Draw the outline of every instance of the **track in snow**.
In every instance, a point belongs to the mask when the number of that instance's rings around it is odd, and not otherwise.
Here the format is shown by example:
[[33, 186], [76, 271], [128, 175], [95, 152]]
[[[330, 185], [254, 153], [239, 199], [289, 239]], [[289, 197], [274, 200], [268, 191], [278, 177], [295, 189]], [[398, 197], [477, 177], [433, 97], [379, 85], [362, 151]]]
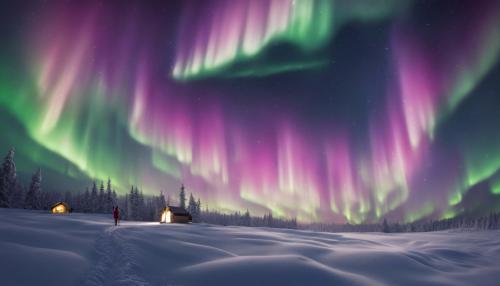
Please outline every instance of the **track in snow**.
[[150, 284], [137, 273], [141, 273], [140, 265], [135, 262], [136, 252], [130, 243], [126, 242], [121, 233], [121, 229], [125, 227], [118, 228], [113, 226], [108, 228], [97, 238], [95, 245], [96, 254], [99, 258], [97, 264], [90, 270], [82, 284], [86, 286], [115, 285], [133, 285], [146, 286]]

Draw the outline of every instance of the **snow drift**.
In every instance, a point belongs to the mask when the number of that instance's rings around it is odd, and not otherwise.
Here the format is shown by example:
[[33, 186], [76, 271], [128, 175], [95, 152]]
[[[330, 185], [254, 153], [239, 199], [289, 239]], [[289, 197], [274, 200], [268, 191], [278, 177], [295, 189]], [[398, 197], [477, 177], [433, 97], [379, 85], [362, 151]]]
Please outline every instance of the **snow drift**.
[[201, 224], [181, 225], [161, 225], [157, 223], [124, 222], [118, 227], [112, 226], [111, 216], [85, 214], [53, 215], [44, 212], [7, 209], [0, 209], [0, 278], [3, 285], [254, 285], [474, 285], [497, 285], [500, 280], [500, 231], [385, 234], [338, 234], [264, 228], [226, 227]]

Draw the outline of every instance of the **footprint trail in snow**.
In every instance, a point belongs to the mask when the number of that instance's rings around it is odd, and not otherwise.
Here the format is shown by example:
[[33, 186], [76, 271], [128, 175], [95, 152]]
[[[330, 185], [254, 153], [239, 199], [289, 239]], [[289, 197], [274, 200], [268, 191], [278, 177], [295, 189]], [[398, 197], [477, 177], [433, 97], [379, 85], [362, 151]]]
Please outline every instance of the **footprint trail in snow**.
[[142, 277], [137, 273], [141, 273], [140, 265], [135, 262], [136, 252], [132, 245], [126, 241], [122, 233], [128, 227], [113, 227], [106, 228], [104, 232], [96, 239], [95, 248], [96, 254], [99, 258], [97, 263], [89, 272], [82, 284], [86, 286], [115, 285], [133, 285], [146, 286], [150, 284]]

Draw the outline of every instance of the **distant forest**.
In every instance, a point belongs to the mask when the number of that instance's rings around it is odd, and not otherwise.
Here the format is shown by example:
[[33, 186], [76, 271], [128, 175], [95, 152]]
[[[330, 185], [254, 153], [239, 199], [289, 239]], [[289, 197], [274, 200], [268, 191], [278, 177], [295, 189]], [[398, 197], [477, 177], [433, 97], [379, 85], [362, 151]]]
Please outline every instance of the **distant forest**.
[[[120, 210], [120, 217], [124, 220], [147, 221], [159, 221], [163, 210], [167, 205], [172, 205], [173, 201], [169, 195], [165, 197], [163, 192], [156, 196], [152, 195], [144, 195], [137, 186], [132, 186], [127, 194], [119, 196], [113, 188], [110, 178], [106, 183], [94, 181], [92, 187], [77, 193], [68, 191], [64, 193], [42, 191], [42, 170], [37, 168], [27, 189], [17, 178], [14, 157], [15, 151], [11, 148], [0, 167], [0, 207], [7, 208], [19, 208], [39, 210], [49, 210], [51, 206], [58, 202], [66, 202], [70, 207], [72, 212], [93, 213], [111, 214], [113, 206], [118, 206]], [[273, 218], [272, 214], [267, 214], [261, 217], [251, 216], [248, 210], [243, 213], [237, 212], [230, 214], [223, 213], [206, 209], [202, 211], [201, 199], [196, 200], [192, 194], [187, 199], [184, 187], [181, 188], [176, 201], [178, 206], [186, 208], [193, 218], [193, 222], [200, 222], [223, 225], [260, 226], [287, 228], [297, 228], [297, 220], [291, 219]]]
[[[94, 181], [92, 188], [78, 193], [68, 192], [63, 193], [42, 191], [42, 172], [40, 168], [33, 174], [29, 187], [25, 187], [17, 178], [14, 160], [14, 149], [10, 149], [0, 167], [0, 207], [7, 208], [18, 208], [40, 210], [49, 210], [52, 205], [58, 202], [64, 202], [68, 203], [73, 212], [111, 214], [113, 206], [119, 206], [121, 219], [141, 221], [159, 221], [163, 209], [172, 203], [170, 196], [165, 197], [163, 193], [157, 196], [145, 195], [137, 187], [132, 186], [129, 193], [119, 196], [113, 188], [111, 180], [107, 180], [106, 185], [101, 180], [100, 184]], [[270, 213], [260, 216], [251, 216], [248, 210], [244, 212], [224, 213], [208, 209], [202, 210], [201, 200], [196, 198], [191, 194], [187, 200], [184, 186], [182, 186], [178, 195], [177, 205], [187, 209], [193, 217], [193, 222], [198, 222], [221, 225], [286, 228], [330, 232], [423, 232], [453, 229], [479, 229], [483, 230], [500, 229], [500, 213], [491, 213], [487, 216], [471, 216], [461, 215], [453, 218], [441, 220], [424, 220], [417, 222], [410, 223], [388, 222], [385, 218], [381, 224], [348, 224], [320, 223], [298, 224], [295, 218], [291, 219], [277, 218]]]

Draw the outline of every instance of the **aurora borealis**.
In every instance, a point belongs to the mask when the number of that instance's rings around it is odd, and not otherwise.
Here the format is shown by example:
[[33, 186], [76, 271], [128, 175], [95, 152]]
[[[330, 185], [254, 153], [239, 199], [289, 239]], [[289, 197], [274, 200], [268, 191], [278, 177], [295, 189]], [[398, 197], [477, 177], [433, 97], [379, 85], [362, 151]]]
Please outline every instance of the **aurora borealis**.
[[[37, 1], [5, 5], [2, 9], [0, 71], [1, 151], [15, 146], [21, 172], [31, 172], [38, 166], [60, 176], [86, 182], [111, 178], [120, 194], [127, 192], [132, 183], [151, 195], [162, 190], [174, 195], [182, 182], [210, 208], [231, 211], [248, 209], [257, 214], [272, 211], [275, 216], [297, 217], [301, 221], [375, 222], [388, 215], [410, 222], [425, 217], [451, 217], [466, 210], [462, 201], [472, 190], [500, 196], [500, 97], [500, 1], [321, 1], [304, 0], [234, 1], [209, 1], [126, 2], [116, 1]], [[69, 189], [79, 191], [86, 186], [76, 184]], [[60, 189], [55, 181], [45, 189]]]

